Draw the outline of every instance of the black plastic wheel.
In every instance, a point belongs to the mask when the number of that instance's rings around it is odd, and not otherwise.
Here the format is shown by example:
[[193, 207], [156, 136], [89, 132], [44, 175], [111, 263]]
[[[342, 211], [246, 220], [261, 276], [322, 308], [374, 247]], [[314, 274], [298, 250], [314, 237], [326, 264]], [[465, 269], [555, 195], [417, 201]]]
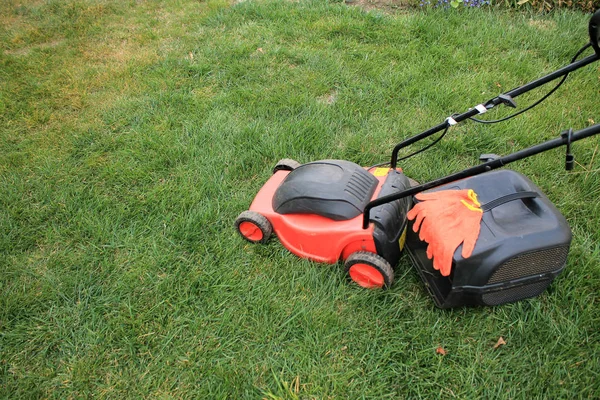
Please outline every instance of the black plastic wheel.
[[235, 224], [239, 234], [245, 239], [253, 243], [266, 243], [272, 234], [272, 226], [266, 217], [254, 211], [243, 211], [238, 217], [235, 222]]
[[292, 171], [301, 165], [300, 163], [292, 159], [282, 159], [277, 162], [277, 163], [273, 169], [273, 173], [275, 173], [278, 171], [283, 170], [288, 171]]
[[369, 252], [356, 252], [349, 256], [345, 263], [345, 269], [349, 279], [361, 286], [369, 289], [388, 288], [393, 284], [394, 278], [394, 272], [388, 261], [376, 254]]

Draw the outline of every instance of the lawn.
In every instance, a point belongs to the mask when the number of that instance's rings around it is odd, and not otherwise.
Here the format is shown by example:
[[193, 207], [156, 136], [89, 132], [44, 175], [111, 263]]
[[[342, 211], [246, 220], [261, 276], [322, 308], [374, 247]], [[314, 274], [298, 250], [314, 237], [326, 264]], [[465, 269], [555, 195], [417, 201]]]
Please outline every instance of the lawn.
[[[600, 170], [597, 137], [575, 143], [576, 169], [564, 171], [564, 148], [510, 165], [536, 182], [568, 219], [574, 236], [567, 267], [542, 296], [513, 304], [486, 308], [436, 309], [407, 257], [398, 263], [394, 287], [386, 291], [367, 291], [347, 283], [341, 267], [308, 262], [292, 255], [275, 239], [265, 246], [252, 246], [238, 237], [233, 224], [282, 157], [305, 162], [333, 157], [367, 165], [388, 160], [393, 144], [488, 99], [564, 65], [586, 41], [588, 15], [567, 11], [541, 15], [490, 8], [470, 10], [370, 10], [327, 1], [227, 1], [7, 0], [0, 7], [0, 394], [4, 398], [477, 398], [596, 398], [600, 393]], [[423, 182], [474, 165], [480, 153], [505, 154], [555, 137], [565, 128], [581, 129], [600, 120], [597, 101], [600, 91], [599, 63], [573, 73], [553, 97], [522, 116], [491, 126], [468, 122], [455, 128], [435, 147], [401, 165], [408, 175]], [[531, 104], [550, 87], [517, 98], [520, 106]], [[507, 116], [512, 110], [499, 107], [488, 118]]]

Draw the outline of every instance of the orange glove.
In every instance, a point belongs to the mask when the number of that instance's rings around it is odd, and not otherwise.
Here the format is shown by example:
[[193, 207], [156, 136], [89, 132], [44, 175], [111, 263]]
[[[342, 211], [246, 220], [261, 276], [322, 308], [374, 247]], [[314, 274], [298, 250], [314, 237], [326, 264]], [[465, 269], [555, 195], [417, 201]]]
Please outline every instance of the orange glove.
[[409, 220], [415, 220], [413, 227], [414, 232], [419, 231], [419, 238], [428, 243], [427, 252], [428, 259], [433, 259], [433, 266], [444, 276], [448, 276], [451, 271], [453, 255], [458, 247], [463, 243], [462, 257], [467, 258], [471, 256], [480, 231], [480, 225], [483, 212], [477, 199], [476, 193], [470, 189], [463, 190], [449, 190], [417, 194], [416, 198], [421, 201], [412, 208], [407, 215]]

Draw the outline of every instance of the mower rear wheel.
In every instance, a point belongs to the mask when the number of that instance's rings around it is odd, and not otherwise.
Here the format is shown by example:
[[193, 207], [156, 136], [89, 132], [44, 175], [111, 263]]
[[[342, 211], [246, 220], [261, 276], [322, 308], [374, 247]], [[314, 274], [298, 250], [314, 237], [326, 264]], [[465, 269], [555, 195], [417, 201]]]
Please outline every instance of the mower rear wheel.
[[292, 171], [302, 165], [300, 163], [292, 159], [282, 159], [277, 162], [277, 163], [273, 169], [273, 173], [277, 173], [276, 172], [281, 170], [288, 171]]
[[272, 233], [273, 229], [271, 224], [266, 217], [254, 211], [243, 211], [238, 217], [235, 222], [236, 227], [241, 236], [245, 239], [253, 243], [266, 243]]
[[360, 286], [365, 288], [372, 289], [383, 288], [387, 289], [393, 284], [394, 278], [394, 272], [389, 262], [379, 255], [369, 252], [356, 252], [349, 256], [345, 263], [345, 268], [349, 278]]

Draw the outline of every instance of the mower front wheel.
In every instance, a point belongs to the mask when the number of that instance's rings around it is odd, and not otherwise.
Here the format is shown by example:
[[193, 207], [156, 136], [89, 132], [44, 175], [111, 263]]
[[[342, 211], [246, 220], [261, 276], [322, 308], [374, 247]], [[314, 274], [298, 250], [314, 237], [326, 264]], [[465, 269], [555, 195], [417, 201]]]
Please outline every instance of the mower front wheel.
[[277, 162], [277, 163], [273, 169], [273, 173], [277, 173], [276, 172], [281, 170], [288, 171], [292, 171], [302, 165], [300, 163], [292, 159], [282, 159]]
[[236, 227], [240, 235], [245, 239], [253, 243], [266, 243], [272, 233], [273, 229], [271, 224], [266, 217], [254, 211], [243, 211], [238, 217], [235, 222]]
[[360, 286], [368, 289], [389, 288], [393, 284], [394, 278], [394, 272], [389, 262], [379, 255], [369, 252], [357, 252], [350, 255], [345, 262], [345, 268], [349, 278]]

